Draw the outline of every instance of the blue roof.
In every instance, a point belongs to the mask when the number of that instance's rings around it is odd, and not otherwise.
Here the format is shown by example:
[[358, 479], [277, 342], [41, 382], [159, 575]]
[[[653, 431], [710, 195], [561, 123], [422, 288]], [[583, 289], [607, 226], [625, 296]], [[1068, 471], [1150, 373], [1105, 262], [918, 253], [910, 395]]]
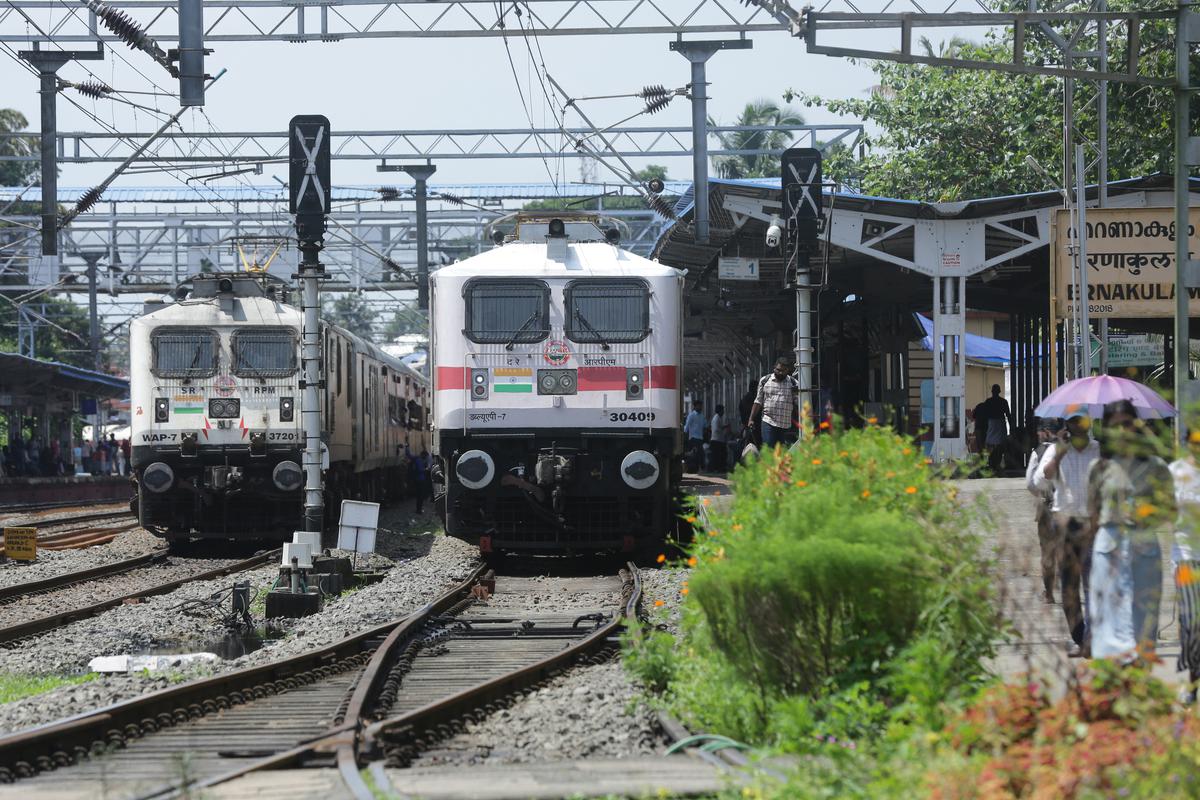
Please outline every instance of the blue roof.
[[109, 396], [127, 395], [129, 388], [129, 380], [109, 374], [54, 361], [33, 358], [17, 353], [5, 352], [0, 354], [0, 364], [4, 364], [4, 374], [11, 379], [20, 370], [33, 371], [27, 374], [50, 374], [67, 380], [81, 383], [93, 388], [102, 387], [111, 391], [104, 393]]
[[[1010, 345], [1008, 341], [1000, 340], [968, 333], [964, 336], [967, 360], [1000, 366], [1010, 364]], [[922, 342], [923, 348], [930, 351], [934, 350], [932, 342], [933, 330], [933, 323], [931, 319], [920, 314], [914, 314], [924, 331]]]

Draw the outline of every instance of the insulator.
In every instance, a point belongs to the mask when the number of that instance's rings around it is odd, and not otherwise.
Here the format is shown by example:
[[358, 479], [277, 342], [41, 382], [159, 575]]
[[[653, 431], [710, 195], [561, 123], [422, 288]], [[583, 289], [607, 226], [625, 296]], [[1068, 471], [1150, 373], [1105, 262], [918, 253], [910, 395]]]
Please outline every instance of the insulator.
[[461, 197], [456, 195], [444, 192], [439, 192], [439, 198], [452, 204], [461, 206], [465, 204], [465, 200]]
[[99, 81], [81, 82], [69, 85], [83, 95], [97, 99], [103, 99], [114, 91], [113, 88]]
[[76, 214], [81, 214], [86, 212], [95, 205], [101, 197], [102, 191], [97, 187], [92, 187], [83, 194], [77, 203], [75, 210]]
[[126, 14], [97, 0], [89, 0], [88, 5], [89, 9], [95, 13], [112, 33], [134, 49], [144, 49], [146, 36], [142, 28]]
[[400, 190], [395, 187], [386, 186], [380, 187], [375, 191], [380, 195], [380, 200], [390, 201], [399, 199], [400, 195]]
[[677, 219], [674, 207], [670, 202], [660, 195], [652, 194], [645, 195], [645, 201], [648, 207], [667, 219], [673, 220]]
[[674, 97], [674, 95], [668, 95], [651, 99], [649, 99], [643, 113], [654, 114], [668, 106]]
[[661, 85], [647, 85], [639, 92], [637, 96], [643, 99], [650, 99], [665, 96], [672, 93]]

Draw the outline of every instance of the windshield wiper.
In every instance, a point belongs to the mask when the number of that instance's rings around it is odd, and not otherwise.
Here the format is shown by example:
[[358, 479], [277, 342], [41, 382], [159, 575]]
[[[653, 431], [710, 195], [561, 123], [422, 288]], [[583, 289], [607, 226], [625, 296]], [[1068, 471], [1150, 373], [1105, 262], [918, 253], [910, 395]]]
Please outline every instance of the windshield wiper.
[[517, 339], [540, 315], [538, 310], [535, 310], [523, 324], [522, 326], [515, 331], [505, 344], [505, 349], [511, 351]]
[[611, 347], [607, 341], [599, 332], [584, 316], [580, 310], [576, 307], [575, 314], [577, 319], [596, 339], [601, 345], [603, 350], [608, 351]]

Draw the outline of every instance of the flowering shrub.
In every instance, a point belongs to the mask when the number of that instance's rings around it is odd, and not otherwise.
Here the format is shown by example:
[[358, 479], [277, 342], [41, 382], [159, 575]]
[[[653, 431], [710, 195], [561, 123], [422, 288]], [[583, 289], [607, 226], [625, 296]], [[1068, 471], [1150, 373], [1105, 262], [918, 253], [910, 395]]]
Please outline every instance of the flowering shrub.
[[1196, 796], [1200, 791], [1200, 750], [1196, 746], [1200, 725], [1194, 716], [1175, 713], [1168, 687], [1141, 668], [1123, 667], [1112, 661], [1098, 660], [1077, 668], [1062, 698], [1053, 702], [1040, 684], [996, 686], [986, 691], [946, 728], [949, 747], [967, 759], [959, 770], [932, 773], [927, 777], [930, 797], [939, 800], [1002, 800], [1056, 798]]
[[[977, 542], [963, 533], [962, 512], [953, 501], [952, 487], [932, 472], [913, 443], [888, 429], [873, 427], [810, 437], [794, 450], [770, 452], [734, 473], [735, 499], [729, 512], [713, 514], [691, 549], [690, 595], [717, 649], [739, 670], [772, 694], [814, 694], [831, 684], [846, 685], [870, 677], [880, 665], [914, 642], [919, 632], [934, 624], [947, 629], [946, 637], [975, 646], [983, 638], [982, 651], [968, 654], [967, 670], [976, 670], [994, 632]], [[947, 576], [953, 575], [955, 597], [946, 597]]]

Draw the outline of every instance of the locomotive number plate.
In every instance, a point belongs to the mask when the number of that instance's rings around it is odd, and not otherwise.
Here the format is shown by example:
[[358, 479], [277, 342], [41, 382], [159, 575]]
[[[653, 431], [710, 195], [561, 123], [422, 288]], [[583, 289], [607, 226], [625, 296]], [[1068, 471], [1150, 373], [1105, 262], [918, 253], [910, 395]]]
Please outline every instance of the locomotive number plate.
[[642, 422], [653, 421], [655, 418], [655, 412], [638, 411], [640, 412], [609, 412], [609, 422]]

